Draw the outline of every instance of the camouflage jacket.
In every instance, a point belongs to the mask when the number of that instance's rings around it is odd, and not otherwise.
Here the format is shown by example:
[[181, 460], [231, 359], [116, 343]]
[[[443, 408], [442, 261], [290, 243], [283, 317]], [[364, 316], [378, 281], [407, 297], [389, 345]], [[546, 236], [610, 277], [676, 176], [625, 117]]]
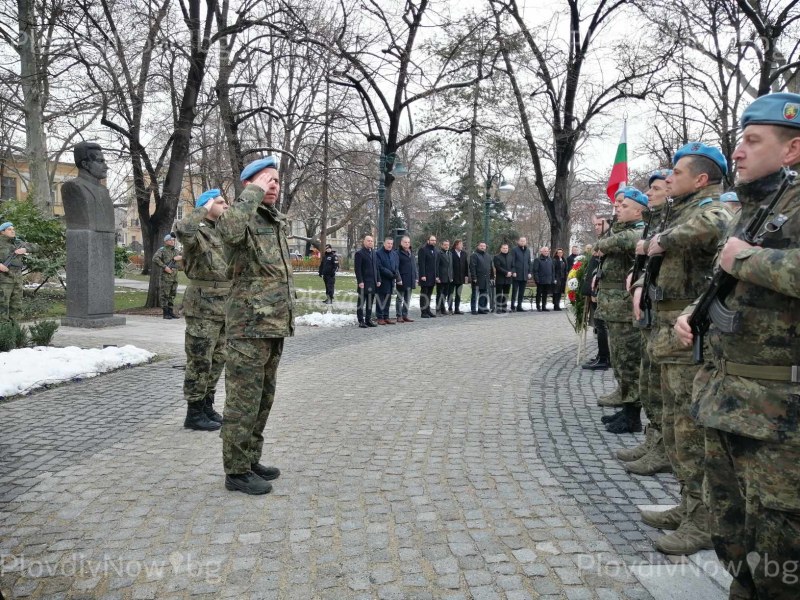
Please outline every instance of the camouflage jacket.
[[599, 286], [597, 317], [609, 321], [631, 321], [631, 307], [628, 293], [625, 289], [625, 279], [633, 264], [636, 243], [640, 240], [644, 226], [642, 221], [623, 223], [616, 223], [612, 229], [610, 236], [602, 238], [595, 244], [595, 248], [603, 253], [602, 276]]
[[285, 217], [274, 208], [262, 205], [264, 191], [256, 185], [249, 184], [232, 207], [220, 217], [217, 226], [226, 248], [228, 259], [228, 276], [234, 281], [226, 306], [226, 329], [228, 338], [273, 338], [292, 336], [294, 329], [293, 307], [294, 293], [292, 270], [287, 240], [288, 224]]
[[[726, 307], [740, 313], [742, 327], [737, 333], [722, 333], [712, 325], [708, 335], [713, 365], [704, 370], [698, 383], [693, 413], [706, 426], [758, 439], [800, 446], [800, 383], [754, 379], [727, 374], [722, 367], [722, 360], [747, 365], [787, 367], [800, 364], [800, 337], [797, 332], [800, 321], [800, 185], [796, 184], [785, 193], [775, 212], [785, 214], [789, 218], [779, 231], [765, 235], [762, 247], [755, 247], [738, 252], [731, 273], [740, 281], [725, 301]], [[736, 188], [743, 209], [734, 218], [727, 233], [738, 235], [762, 203], [766, 202], [779, 185], [779, 173]]]
[[176, 233], [183, 246], [183, 268], [189, 280], [183, 300], [183, 311], [186, 316], [219, 321], [225, 321], [225, 305], [230, 287], [213, 287], [213, 282], [228, 283], [227, 266], [223, 243], [215, 222], [205, 218], [208, 212], [204, 206], [195, 209], [176, 225]]
[[669, 221], [659, 237], [659, 242], [665, 251], [657, 282], [657, 289], [648, 292], [658, 294], [658, 301], [653, 301], [655, 312], [653, 330], [650, 341], [650, 350], [654, 358], [660, 362], [684, 364], [693, 364], [691, 349], [684, 347], [676, 337], [673, 327], [677, 318], [685, 308], [701, 295], [707, 286], [719, 242], [723, 238], [732, 214], [719, 200], [721, 185], [711, 185], [685, 197], [675, 199]]
[[172, 281], [177, 279], [177, 271], [181, 269], [180, 263], [176, 262], [171, 268], [173, 272], [171, 274], [164, 271], [165, 268], [174, 260], [175, 256], [181, 253], [173, 246], [162, 246], [154, 255], [152, 261], [155, 266], [159, 269], [161, 278], [167, 281]]
[[25, 242], [18, 238], [10, 238], [0, 234], [0, 262], [5, 264], [6, 258], [12, 257], [8, 265], [10, 271], [0, 273], [0, 285], [7, 284], [15, 284], [20, 277], [25, 265], [23, 255], [14, 255], [15, 249], [24, 248], [30, 253], [34, 253], [39, 249], [37, 244]]

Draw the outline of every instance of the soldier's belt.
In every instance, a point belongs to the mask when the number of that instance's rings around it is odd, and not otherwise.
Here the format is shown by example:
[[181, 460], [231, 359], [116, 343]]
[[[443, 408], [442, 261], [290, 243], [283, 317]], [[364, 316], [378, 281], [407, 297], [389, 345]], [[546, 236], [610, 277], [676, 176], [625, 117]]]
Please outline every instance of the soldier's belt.
[[222, 281], [200, 280], [195, 280], [191, 279], [187, 281], [189, 285], [200, 288], [212, 288], [229, 289], [232, 285], [232, 281]]
[[670, 311], [683, 310], [692, 303], [692, 299], [679, 299], [677, 300], [662, 300], [657, 302], [654, 306], [657, 311]]
[[626, 281], [620, 280], [610, 280], [605, 278], [600, 281], [601, 287], [615, 286], [620, 287], [624, 289]]
[[736, 363], [721, 359], [721, 369], [724, 374], [754, 379], [795, 383], [800, 383], [800, 365], [779, 366], [752, 365]]

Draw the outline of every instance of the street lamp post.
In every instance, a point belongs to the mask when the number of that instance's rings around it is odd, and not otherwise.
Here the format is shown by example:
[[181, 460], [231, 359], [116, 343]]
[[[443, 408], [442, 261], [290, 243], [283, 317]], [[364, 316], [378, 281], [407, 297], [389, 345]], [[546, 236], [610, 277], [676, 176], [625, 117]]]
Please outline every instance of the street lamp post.
[[386, 191], [386, 184], [389, 177], [395, 179], [407, 175], [408, 171], [403, 164], [396, 159], [396, 155], [386, 152], [385, 142], [381, 142], [381, 152], [379, 160], [379, 178], [377, 194], [378, 198], [378, 212], [377, 235], [378, 240], [383, 241], [386, 216], [384, 210]]
[[502, 172], [492, 173], [491, 166], [491, 161], [489, 161], [488, 172], [485, 187], [484, 216], [484, 234], [483, 239], [486, 244], [488, 250], [490, 242], [489, 215], [490, 208], [498, 201], [491, 197], [491, 187], [495, 180], [499, 181], [499, 186], [497, 192], [500, 197], [504, 197], [509, 193], [515, 191], [515, 186], [505, 181], [502, 177]]

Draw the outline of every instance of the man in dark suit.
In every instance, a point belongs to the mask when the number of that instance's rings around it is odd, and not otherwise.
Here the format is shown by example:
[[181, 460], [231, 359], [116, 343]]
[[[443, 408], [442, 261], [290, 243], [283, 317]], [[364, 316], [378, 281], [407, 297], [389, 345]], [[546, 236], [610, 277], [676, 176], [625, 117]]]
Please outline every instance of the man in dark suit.
[[372, 309], [378, 287], [380, 283], [374, 249], [374, 239], [368, 235], [364, 238], [362, 248], [355, 255], [354, 267], [358, 290], [357, 318], [360, 328], [374, 327], [378, 326], [371, 321]]
[[472, 285], [471, 310], [471, 314], [489, 314], [489, 289], [493, 274], [492, 258], [486, 251], [487, 246], [485, 242], [480, 242], [470, 258], [470, 277]]
[[452, 301], [453, 268], [449, 240], [444, 240], [441, 245], [438, 257], [438, 269], [439, 281], [436, 288], [436, 311], [437, 315], [447, 315], [447, 303]]
[[514, 268], [512, 276], [512, 283], [511, 312], [527, 312], [522, 307], [526, 284], [532, 278], [531, 267], [531, 251], [527, 244], [527, 238], [520, 237], [516, 246], [512, 251], [514, 263]]
[[422, 246], [418, 252], [418, 270], [420, 290], [420, 296], [421, 318], [434, 318], [435, 316], [431, 311], [431, 298], [435, 285], [440, 282], [438, 267], [438, 256], [439, 252], [436, 246], [437, 240], [436, 236], [430, 235], [426, 245]]
[[[469, 283], [469, 260], [467, 254], [464, 250], [462, 240], [455, 240], [451, 256], [453, 272], [453, 294], [450, 296], [448, 308], [451, 313], [458, 315], [464, 314], [460, 309], [461, 293], [463, 288], [463, 284]], [[455, 310], [453, 310], [453, 295], [455, 298]]]

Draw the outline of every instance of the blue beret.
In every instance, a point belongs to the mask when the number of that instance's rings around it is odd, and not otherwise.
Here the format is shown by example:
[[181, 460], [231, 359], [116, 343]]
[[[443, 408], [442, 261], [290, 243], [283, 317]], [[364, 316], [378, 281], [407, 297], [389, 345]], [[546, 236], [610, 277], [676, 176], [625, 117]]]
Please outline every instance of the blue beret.
[[626, 187], [621, 190], [623, 194], [624, 198], [632, 200], [640, 204], [645, 207], [649, 206], [648, 205], [648, 200], [647, 196], [637, 189], [633, 187]]
[[672, 174], [672, 169], [658, 169], [651, 172], [648, 182], [648, 186], [651, 186], [655, 180], [664, 180]]
[[741, 124], [743, 128], [750, 124], [766, 124], [800, 128], [800, 94], [783, 92], [764, 95], [752, 102], [744, 112], [741, 119]]
[[175, 238], [172, 234], [173, 233], [171, 233], [164, 236], [163, 241], [166, 242], [172, 240], [176, 239]]
[[682, 147], [674, 154], [673, 165], [677, 164], [680, 159], [686, 156], [702, 156], [712, 161], [720, 167], [723, 175], [727, 175], [728, 171], [728, 165], [727, 160], [719, 149], [715, 147], [709, 146], [700, 142], [690, 142]]
[[262, 170], [270, 167], [277, 168], [279, 163], [276, 156], [269, 156], [264, 158], [258, 159], [248, 164], [243, 170], [240, 175], [240, 180], [243, 181], [248, 180]]
[[222, 192], [218, 189], [209, 189], [202, 193], [197, 199], [195, 204], [195, 208], [199, 208], [203, 206], [210, 201], [220, 196]]
[[740, 202], [736, 193], [734, 192], [727, 192], [722, 194], [721, 193], [720, 200], [723, 202]]
[[4, 231], [9, 228], [12, 227], [13, 227], [13, 223], [9, 221], [10, 222], [5, 222], [1, 224], [0, 225], [0, 232]]

